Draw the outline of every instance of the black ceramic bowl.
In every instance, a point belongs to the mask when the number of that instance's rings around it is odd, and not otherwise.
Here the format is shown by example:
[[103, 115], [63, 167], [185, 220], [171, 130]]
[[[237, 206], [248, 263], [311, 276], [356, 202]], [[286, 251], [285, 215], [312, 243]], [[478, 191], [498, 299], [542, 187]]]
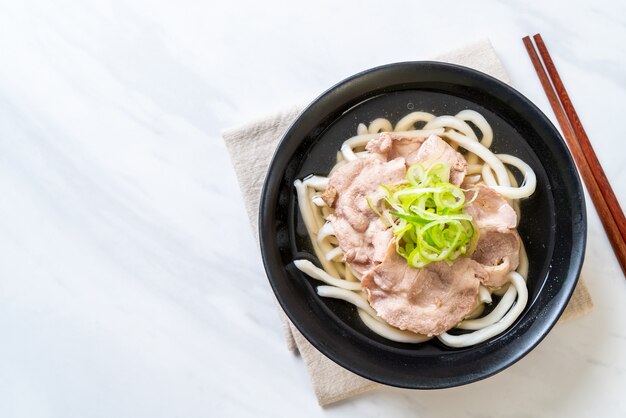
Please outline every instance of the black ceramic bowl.
[[[559, 133], [540, 110], [514, 89], [490, 76], [464, 67], [434, 62], [405, 62], [374, 68], [344, 80], [320, 96], [301, 113], [284, 135], [273, 158], [265, 181], [260, 207], [259, 229], [263, 262], [272, 287], [284, 311], [301, 333], [321, 352], [340, 365], [364, 377], [384, 384], [408, 388], [428, 389], [450, 387], [470, 383], [497, 373], [521, 358], [540, 342], [556, 322], [571, 296], [579, 276], [585, 250], [586, 222], [583, 192], [573, 161]], [[529, 303], [517, 321], [504, 333], [472, 347], [458, 349], [446, 347], [435, 339], [419, 345], [396, 343], [377, 336], [362, 324], [354, 307], [346, 302], [319, 297], [314, 290], [320, 284], [298, 271], [291, 261], [303, 257], [314, 260], [306, 232], [298, 211], [293, 181], [313, 173], [327, 174], [343, 141], [356, 133], [357, 124], [383, 116], [394, 122], [412, 110], [424, 110], [438, 115], [453, 114], [467, 108], [477, 110], [485, 116], [494, 130], [493, 151], [516, 155], [528, 163], [537, 174], [538, 184], [535, 194], [521, 203], [522, 215], [518, 229], [526, 247], [530, 262], [528, 282]]]

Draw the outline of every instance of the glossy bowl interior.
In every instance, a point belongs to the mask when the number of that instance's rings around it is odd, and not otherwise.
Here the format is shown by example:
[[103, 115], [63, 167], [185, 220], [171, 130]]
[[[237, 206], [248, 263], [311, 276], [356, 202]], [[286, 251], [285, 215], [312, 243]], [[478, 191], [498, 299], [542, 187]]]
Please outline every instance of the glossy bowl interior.
[[[583, 192], [573, 161], [559, 133], [540, 110], [512, 88], [487, 75], [464, 67], [434, 62], [405, 62], [371, 69], [341, 82], [319, 97], [301, 113], [282, 138], [271, 163], [264, 186], [260, 208], [259, 229], [264, 265], [272, 287], [282, 307], [299, 331], [321, 352], [340, 365], [368, 379], [399, 387], [426, 389], [450, 387], [468, 383], [490, 376], [517, 361], [541, 341], [557, 320], [566, 305], [577, 282], [584, 255], [586, 224]], [[293, 181], [311, 174], [326, 175], [335, 162], [336, 154], [344, 140], [355, 135], [358, 123], [384, 116], [394, 123], [409, 112], [420, 110], [440, 115], [455, 114], [464, 109], [473, 109], [484, 115], [494, 130], [493, 152], [510, 154], [520, 157], [532, 167], [538, 178], [537, 190], [531, 197], [520, 202], [522, 214], [518, 228], [529, 257], [529, 302], [521, 316], [507, 331], [481, 344], [461, 349], [449, 348], [435, 340], [416, 345], [391, 342], [373, 333], [362, 324], [354, 307], [346, 302], [319, 297], [314, 290], [319, 283], [298, 271], [291, 262], [298, 257], [316, 261], [298, 209]]]

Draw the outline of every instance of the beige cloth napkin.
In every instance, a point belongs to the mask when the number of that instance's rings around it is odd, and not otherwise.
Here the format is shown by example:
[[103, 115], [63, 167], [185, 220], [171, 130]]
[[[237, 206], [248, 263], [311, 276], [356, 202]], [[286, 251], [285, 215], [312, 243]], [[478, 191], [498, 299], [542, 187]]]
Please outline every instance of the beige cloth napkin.
[[[303, 107], [293, 107], [275, 114], [223, 132], [223, 137], [232, 159], [253, 231], [258, 241], [257, 220], [260, 196], [264, 178], [260, 173], [266, 173], [275, 149], [282, 135]], [[343, 368], [330, 360], [313, 347], [288, 320], [283, 311], [279, 308], [289, 349], [300, 353], [309, 372], [314, 390], [320, 405], [325, 405], [363, 393], [381, 385], [363, 378]], [[511, 82], [489, 41], [484, 40], [436, 57], [435, 60], [464, 65], [489, 74], [507, 83]], [[581, 316], [589, 312], [593, 306], [592, 300], [584, 282], [580, 280], [570, 301], [560, 320], [563, 321]]]

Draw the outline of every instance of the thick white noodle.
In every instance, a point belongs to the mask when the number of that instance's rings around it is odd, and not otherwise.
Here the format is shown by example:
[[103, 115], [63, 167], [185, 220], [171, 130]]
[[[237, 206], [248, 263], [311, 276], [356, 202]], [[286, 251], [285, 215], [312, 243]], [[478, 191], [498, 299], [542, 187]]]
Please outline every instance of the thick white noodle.
[[518, 273], [526, 280], [527, 280], [528, 273], [529, 267], [529, 262], [525, 247], [523, 242], [522, 241], [520, 247], [519, 264], [517, 270]]
[[336, 247], [325, 254], [325, 258], [330, 261], [341, 261], [341, 260], [343, 256], [343, 252], [340, 247]]
[[510, 286], [510, 283], [507, 282], [507, 283], [498, 288], [492, 289], [491, 294], [497, 296], [503, 296], [506, 292]]
[[424, 342], [432, 338], [422, 335], [398, 329], [390, 326], [374, 318], [362, 309], [357, 308], [359, 316], [365, 325], [375, 333], [383, 337], [392, 341], [404, 343], [410, 343], [414, 344]]
[[473, 110], [468, 109], [460, 112], [455, 115], [459, 119], [472, 122], [481, 132], [482, 136], [479, 142], [488, 149], [491, 145], [493, 140], [493, 132], [491, 127], [485, 118], [479, 113]]
[[425, 122], [427, 123], [434, 119], [435, 119], [435, 115], [431, 114], [427, 112], [413, 112], [400, 119], [396, 124], [394, 130], [398, 132], [399, 131], [405, 131], [414, 130], [415, 123], [420, 122]]
[[498, 183], [494, 176], [490, 166], [486, 164], [484, 165], [483, 165], [481, 174], [484, 184], [492, 188], [499, 185], [498, 184]]
[[[482, 171], [482, 177], [486, 185], [490, 187], [495, 189], [499, 185], [496, 180], [491, 169], [489, 165], [484, 165]], [[520, 219], [521, 213], [518, 199], [513, 199], [505, 197], [508, 202], [513, 208], [517, 215], [517, 218]], [[518, 189], [518, 184], [513, 174], [509, 169], [505, 167], [510, 182], [513, 189]]]
[[308, 187], [310, 187], [317, 191], [324, 191], [328, 186], [329, 177], [313, 175], [308, 177], [303, 180], [303, 184]]
[[312, 199], [312, 203], [321, 208], [322, 207], [326, 205], [326, 204], [322, 198], [322, 197], [318, 195], [314, 195]]
[[481, 179], [481, 175], [469, 175], [471, 176], [466, 176], [463, 182], [469, 184], [474, 184], [478, 183]]
[[441, 334], [437, 338], [445, 344], [451, 347], [465, 347], [477, 344], [497, 335], [508, 329], [519, 316], [527, 304], [528, 297], [528, 293], [524, 279], [516, 272], [509, 273], [510, 279], [518, 295], [516, 302], [501, 320], [482, 329], [467, 334], [459, 335], [453, 335], [446, 333]]
[[330, 236], [334, 236], [335, 233], [332, 225], [330, 222], [326, 222], [318, 232], [317, 237], [317, 241], [320, 242]]
[[517, 294], [516, 286], [509, 286], [507, 290], [494, 310], [487, 315], [481, 318], [466, 320], [457, 325], [457, 328], [468, 330], [478, 330], [495, 323], [501, 320], [511, 307], [515, 301]]
[[478, 317], [483, 313], [485, 308], [485, 304], [481, 303], [477, 303], [474, 309], [467, 315], [466, 319], [473, 319]]
[[467, 150], [479, 156], [487, 164], [489, 164], [496, 174], [498, 182], [501, 186], [510, 186], [510, 182], [504, 165], [500, 159], [487, 148], [485, 147], [476, 140], [452, 130], [447, 130], [443, 135]]
[[[369, 315], [381, 321], [383, 320], [378, 318], [376, 313], [366, 300], [360, 294], [360, 292], [354, 292], [344, 289], [332, 286], [326, 286], [322, 285], [317, 287], [317, 293], [321, 296], [344, 300], [354, 305], [368, 313]], [[350, 282], [352, 284], [358, 285], [360, 289], [360, 283]]]
[[508, 170], [507, 171], [512, 188], [513, 187], [517, 187], [519, 186], [517, 181], [515, 177], [511, 171], [508, 167], [504, 167]]
[[349, 281], [358, 282], [358, 280], [354, 275], [352, 272], [352, 270], [346, 266], [345, 271], [345, 280]]
[[465, 121], [449, 115], [446, 115], [437, 117], [429, 122], [424, 126], [424, 129], [447, 128], [455, 129], [473, 140], [478, 141], [476, 134], [473, 130]]
[[345, 272], [346, 270], [345, 265], [343, 262], [343, 260], [339, 261], [333, 261], [333, 265], [337, 268], [338, 272], [338, 277], [343, 280], [345, 280]]
[[480, 285], [479, 290], [479, 299], [481, 303], [491, 303], [492, 301], [491, 294], [487, 288], [482, 285]]
[[503, 154], [498, 154], [497, 157], [503, 162], [513, 166], [520, 170], [524, 177], [521, 187], [510, 187], [504, 186], [501, 184], [492, 188], [504, 197], [511, 199], [519, 199], [528, 197], [532, 195], [536, 188], [536, 175], [530, 166], [520, 159], [511, 155]]
[[[370, 140], [378, 138], [381, 134], [368, 134], [366, 135], [358, 135], [348, 139], [342, 144], [341, 151], [344, 157], [348, 161], [352, 161], [358, 158], [352, 149], [365, 146]], [[415, 138], [425, 138], [431, 135], [442, 135], [445, 129], [441, 128], [440, 129], [407, 131], [402, 133], [403, 136], [407, 136]]]
[[337, 268], [330, 262], [325, 259], [324, 254], [326, 252], [330, 249], [324, 242], [317, 242], [316, 236], [319, 229], [317, 225], [317, 217], [315, 217], [312, 206], [310, 204], [310, 199], [307, 192], [307, 188], [301, 180], [295, 180], [294, 185], [296, 191], [299, 209], [304, 223], [312, 243], [315, 254], [326, 271], [330, 274], [339, 274]]
[[302, 216], [306, 228], [310, 235], [315, 235], [317, 230], [316, 223], [312, 209], [308, 204], [307, 188], [306, 187], [301, 180], [295, 180], [294, 185], [296, 192], [299, 205], [300, 212]]
[[337, 278], [332, 276], [325, 271], [319, 268], [309, 261], [302, 259], [300, 260], [294, 260], [294, 265], [301, 271], [311, 277], [333, 286], [350, 291], [361, 290], [361, 284], [358, 282], [352, 282]]
[[363, 135], [368, 134], [368, 130], [367, 126], [363, 123], [359, 123], [359, 124], [357, 128], [357, 135]]
[[377, 118], [370, 123], [367, 131], [371, 134], [383, 132], [390, 132], [394, 129], [390, 121], [384, 118]]
[[[306, 203], [310, 208], [312, 215], [313, 213], [314, 225], [314, 231], [317, 232], [321, 228], [325, 221], [321, 217], [315, 215], [319, 212], [319, 208], [315, 205], [312, 204], [313, 199], [316, 193], [316, 192], [313, 188], [307, 187], [305, 183], [302, 183], [306, 191], [306, 197], [309, 199]], [[323, 247], [323, 244], [320, 246]]]
[[484, 164], [468, 164], [466, 175], [470, 175], [481, 174], [484, 166]]
[[358, 272], [348, 263], [346, 263], [348, 269], [351, 271], [355, 278], [359, 280], [360, 282], [362, 279], [362, 275]]
[[[517, 215], [517, 220], [521, 219], [521, 214], [520, 201], [517, 199], [508, 199], [508, 200], [510, 204], [513, 208]], [[518, 183], [515, 177], [511, 171], [507, 166], [507, 172], [509, 176], [510, 182], [512, 187], [518, 187]]]

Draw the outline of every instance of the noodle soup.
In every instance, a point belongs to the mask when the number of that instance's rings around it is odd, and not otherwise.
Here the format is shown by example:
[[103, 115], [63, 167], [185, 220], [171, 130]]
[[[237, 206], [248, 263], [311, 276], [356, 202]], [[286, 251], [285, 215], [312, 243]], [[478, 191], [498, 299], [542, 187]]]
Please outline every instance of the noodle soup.
[[[342, 142], [328, 176], [312, 175], [295, 181], [299, 211], [318, 263], [303, 259], [293, 260], [296, 267], [312, 278], [326, 284], [316, 287], [319, 296], [342, 300], [355, 306], [362, 323], [373, 332], [388, 340], [404, 343], [421, 343], [433, 338], [450, 347], [466, 347], [482, 342], [503, 332], [515, 322], [528, 302], [528, 258], [516, 229], [520, 211], [519, 201], [532, 195], [536, 187], [536, 175], [528, 164], [517, 156], [493, 152], [494, 132], [482, 113], [466, 108], [454, 115], [436, 115], [423, 111], [414, 111], [402, 116], [394, 124], [389, 118], [378, 117], [366, 123], [359, 123], [353, 135]], [[368, 171], [373, 172], [368, 183], [355, 186], [360, 192], [339, 208], [334, 200], [338, 193], [332, 183], [340, 171], [348, 172], [347, 178], [334, 181], [338, 184], [353, 184]], [[384, 260], [372, 253], [360, 261], [353, 253], [375, 247], [381, 236], [388, 249]], [[454, 247], [435, 248], [444, 236], [450, 236]], [[414, 201], [402, 204], [395, 196], [414, 196]], [[524, 180], [519, 185], [510, 168], [520, 172]], [[358, 228], [368, 230], [375, 224], [375, 234], [359, 234]], [[420, 289], [442, 286], [440, 292], [428, 293]], [[434, 202], [447, 193], [448, 204]], [[466, 286], [455, 290], [462, 275]], [[409, 268], [399, 262], [398, 254], [403, 256]], [[385, 185], [385, 176], [397, 183]], [[351, 215], [339, 220], [338, 215], [345, 212]], [[368, 225], [354, 226], [364, 218]], [[423, 208], [414, 204], [421, 198]], [[363, 188], [368, 190], [368, 196], [362, 196]], [[467, 202], [463, 193], [472, 195]], [[405, 208], [409, 213], [397, 213]], [[370, 208], [364, 207], [363, 198]]]

